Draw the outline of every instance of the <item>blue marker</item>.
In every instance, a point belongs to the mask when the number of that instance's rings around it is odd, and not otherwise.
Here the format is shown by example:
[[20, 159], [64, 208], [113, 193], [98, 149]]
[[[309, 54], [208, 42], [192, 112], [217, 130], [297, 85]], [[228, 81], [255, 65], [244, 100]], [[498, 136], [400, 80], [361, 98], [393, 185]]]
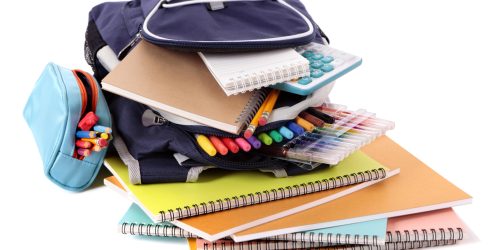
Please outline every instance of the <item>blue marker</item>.
[[296, 135], [302, 135], [300, 134], [304, 133], [304, 129], [300, 126], [294, 122], [289, 122], [288, 124], [287, 122], [287, 127]]
[[279, 133], [284, 137], [288, 139], [292, 139], [294, 137], [294, 133], [290, 130], [284, 126], [283, 126], [279, 129]]
[[99, 125], [95, 125], [97, 126], [94, 126], [94, 130], [97, 132], [104, 133], [108, 133], [108, 134], [112, 133], [112, 129], [111, 128]]
[[77, 131], [76, 133], [76, 137], [79, 138], [96, 138], [96, 132], [94, 131]]

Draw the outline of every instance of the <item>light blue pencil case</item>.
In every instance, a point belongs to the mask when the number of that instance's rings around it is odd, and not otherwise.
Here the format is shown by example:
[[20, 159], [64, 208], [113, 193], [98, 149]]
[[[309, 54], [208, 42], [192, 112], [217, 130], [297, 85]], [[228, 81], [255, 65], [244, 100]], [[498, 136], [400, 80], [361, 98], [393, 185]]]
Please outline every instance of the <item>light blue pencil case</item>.
[[50, 62], [43, 71], [34, 88], [24, 109], [24, 116], [34, 135], [43, 163], [46, 176], [62, 188], [73, 191], [80, 191], [92, 184], [103, 162], [106, 151], [106, 147], [98, 152], [94, 152], [82, 159], [77, 156], [75, 147], [77, 126], [83, 115], [92, 110], [99, 117], [98, 124], [111, 128], [111, 119], [109, 110], [103, 95], [94, 77], [88, 73], [78, 70], [69, 70]]

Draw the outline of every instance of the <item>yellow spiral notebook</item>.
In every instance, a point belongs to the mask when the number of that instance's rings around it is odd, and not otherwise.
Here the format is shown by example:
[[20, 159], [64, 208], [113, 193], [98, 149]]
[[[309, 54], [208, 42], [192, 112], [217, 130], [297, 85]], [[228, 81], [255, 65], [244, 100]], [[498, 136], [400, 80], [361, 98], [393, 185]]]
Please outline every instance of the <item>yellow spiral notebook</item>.
[[[385, 179], [389, 174], [387, 168], [361, 152], [356, 152], [336, 166], [307, 173], [302, 175], [283, 178], [276, 178], [270, 173], [264, 173], [257, 171], [228, 171], [216, 169], [207, 170], [200, 177], [197, 183], [169, 183], [138, 185], [130, 184], [127, 167], [116, 155], [105, 158], [105, 165], [118, 180], [137, 204], [156, 222], [169, 221], [187, 217], [256, 204], [282, 199], [363, 182], [361, 185], [374, 181]], [[360, 185], [352, 185], [353, 191], [361, 189]], [[325, 200], [313, 202], [328, 202]], [[301, 209], [307, 209], [306, 205]]]

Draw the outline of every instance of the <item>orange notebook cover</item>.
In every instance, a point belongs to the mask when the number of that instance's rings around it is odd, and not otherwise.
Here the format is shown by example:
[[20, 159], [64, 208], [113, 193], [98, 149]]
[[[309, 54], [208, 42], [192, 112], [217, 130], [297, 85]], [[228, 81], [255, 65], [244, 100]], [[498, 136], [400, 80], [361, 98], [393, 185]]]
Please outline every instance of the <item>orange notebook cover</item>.
[[275, 214], [305, 203], [320, 199], [347, 189], [343, 188], [290, 198], [277, 201], [179, 220], [174, 222], [174, 224], [197, 235], [203, 235], [211, 240], [218, 239], [226, 236], [229, 232], [236, 241], [244, 241], [282, 234], [334, 226], [382, 218], [392, 217], [450, 207], [471, 202], [471, 197], [439, 175], [386, 136], [383, 136], [361, 150], [391, 169], [401, 168], [401, 173], [382, 182], [349, 195], [299, 213], [279, 219], [245, 230], [238, 230], [241, 226], [251, 222], [258, 223], [260, 218]]
[[[472, 202], [472, 197], [448, 181], [386, 136], [384, 136], [361, 149], [374, 159], [391, 168], [400, 167], [401, 173], [377, 185], [374, 185], [360, 191], [325, 204], [239, 232], [233, 235], [234, 241], [244, 241], [287, 233], [334, 226], [376, 219], [400, 216], [451, 207]], [[250, 206], [246, 211], [241, 210], [234, 214], [225, 214], [225, 221], [230, 221], [233, 217], [244, 217], [246, 213], [255, 213]], [[191, 226], [209, 228], [215, 225], [202, 224], [200, 219], [197, 224]]]

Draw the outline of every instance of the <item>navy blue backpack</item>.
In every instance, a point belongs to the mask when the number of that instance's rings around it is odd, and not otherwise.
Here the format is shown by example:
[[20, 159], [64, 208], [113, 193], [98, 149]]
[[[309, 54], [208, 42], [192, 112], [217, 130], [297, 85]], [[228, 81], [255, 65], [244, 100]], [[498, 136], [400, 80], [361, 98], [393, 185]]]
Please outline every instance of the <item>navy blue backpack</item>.
[[[128, 52], [141, 38], [168, 48], [191, 51], [208, 51], [229, 52], [272, 49], [298, 46], [313, 42], [325, 43], [327, 39], [309, 15], [299, 0], [229, 0], [225, 1], [201, 0], [180, 1], [168, 0], [134, 0], [125, 2], [106, 2], [91, 9], [86, 35], [85, 50], [86, 59], [93, 69], [97, 79], [102, 79]], [[121, 158], [129, 168], [130, 179], [134, 184], [195, 181], [200, 173], [206, 169], [216, 167], [231, 170], [259, 170], [273, 173], [278, 177], [301, 174], [308, 171], [301, 163], [292, 163], [254, 153], [241, 153], [222, 156], [210, 157], [199, 147], [191, 134], [197, 133], [230, 137], [238, 136], [205, 126], [171, 115], [167, 116], [160, 111], [122, 97], [105, 93], [113, 119], [115, 137], [114, 146]], [[310, 106], [320, 105], [327, 97], [332, 86], [331, 84], [306, 97], [289, 94], [280, 95], [274, 112], [282, 112], [284, 115], [260, 128], [256, 133], [280, 127], [293, 118], [301, 111]], [[327, 165], [320, 165], [315, 168], [323, 168]]]

